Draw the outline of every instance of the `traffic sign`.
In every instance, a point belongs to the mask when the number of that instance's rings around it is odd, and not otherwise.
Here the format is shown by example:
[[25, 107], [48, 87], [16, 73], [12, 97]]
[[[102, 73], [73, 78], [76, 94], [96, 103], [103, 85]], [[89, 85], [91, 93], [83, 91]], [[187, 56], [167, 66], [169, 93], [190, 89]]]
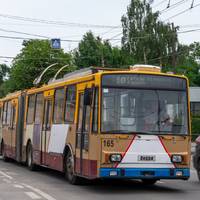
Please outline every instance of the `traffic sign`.
[[61, 47], [61, 43], [60, 39], [56, 38], [52, 39], [51, 40], [51, 48], [56, 49], [60, 49]]

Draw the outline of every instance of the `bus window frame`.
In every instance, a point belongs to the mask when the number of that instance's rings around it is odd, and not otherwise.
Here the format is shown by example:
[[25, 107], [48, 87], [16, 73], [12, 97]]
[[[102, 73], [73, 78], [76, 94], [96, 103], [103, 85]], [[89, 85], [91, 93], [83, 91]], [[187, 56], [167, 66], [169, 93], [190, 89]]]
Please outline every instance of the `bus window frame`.
[[[93, 87], [93, 98], [92, 105], [92, 109], [91, 113], [92, 111], [92, 117], [91, 115], [92, 119], [90, 120], [92, 120], [91, 125], [92, 123], [91, 132], [93, 134], [98, 134], [99, 132], [98, 122], [99, 120], [99, 92], [100, 88], [98, 87]], [[96, 119], [97, 117], [96, 122], [97, 122], [96, 126], [97, 126], [95, 131], [94, 128], [94, 120], [95, 112], [97, 109]], [[97, 107], [95, 110], [95, 106], [96, 100], [97, 98]], [[97, 93], [97, 97], [96, 95]]]
[[[26, 124], [29, 125], [33, 125], [35, 122], [35, 114], [36, 100], [36, 94], [38, 93], [34, 93], [32, 94], [28, 94], [27, 97], [27, 102], [26, 117]], [[34, 111], [33, 109], [33, 114], [31, 123], [28, 122], [28, 117], [29, 111], [28, 113], [29, 109], [29, 105], [30, 101], [28, 100], [30, 100], [30, 96], [34, 96], [34, 109], [33, 107]]]
[[45, 100], [44, 93], [42, 92], [37, 92], [39, 93], [35, 93], [35, 106], [34, 119], [34, 123], [35, 125], [36, 117], [36, 113], [37, 103], [37, 99], [38, 95], [42, 95], [42, 106], [41, 107], [42, 109], [41, 114], [42, 112], [42, 116], [40, 120], [40, 124], [42, 124], [43, 120], [44, 105], [44, 98]]
[[[43, 106], [43, 111], [42, 122], [41, 120], [42, 124], [42, 131], [50, 131], [52, 127], [53, 123], [53, 113], [54, 109], [53, 111], [54, 100], [54, 96], [50, 96], [46, 97], [44, 95], [43, 103], [44, 101]], [[50, 119], [49, 123], [50, 121], [49, 125], [51, 126], [47, 126], [48, 124], [45, 118], [46, 116], [44, 115], [46, 115], [44, 111], [46, 111], [46, 103], [47, 103], [49, 107], [49, 105], [48, 101], [52, 102], [51, 103], [51, 108], [50, 110], [48, 106], [48, 108], [51, 113], [50, 113], [51, 115], [49, 121]], [[49, 112], [48, 115], [49, 117]], [[48, 118], [47, 119], [48, 121]]]
[[[58, 87], [54, 89], [54, 94], [52, 100], [52, 110], [53, 108], [52, 113], [52, 117], [51, 122], [52, 120], [51, 124], [63, 124], [64, 123], [64, 119], [65, 107], [66, 91], [66, 87], [64, 86], [60, 86], [62, 87]], [[64, 90], [64, 105], [63, 109], [64, 111], [62, 113], [62, 117], [61, 122], [56, 123], [54, 120], [55, 105], [56, 91], [59, 90], [62, 89]], [[48, 98], [44, 98], [44, 100], [46, 99]]]
[[[75, 121], [76, 110], [76, 106], [79, 96], [77, 96], [77, 90], [78, 92], [77, 88], [77, 84], [69, 84], [71, 85], [67, 85], [65, 89], [65, 99], [64, 104], [65, 102], [64, 109], [64, 118], [63, 120], [65, 124], [73, 124]], [[73, 87], [74, 85], [75, 89], [75, 101], [74, 108], [73, 119], [72, 121], [66, 120], [67, 103], [67, 94], [69, 87]], [[79, 109], [79, 105], [78, 103], [78, 107]]]

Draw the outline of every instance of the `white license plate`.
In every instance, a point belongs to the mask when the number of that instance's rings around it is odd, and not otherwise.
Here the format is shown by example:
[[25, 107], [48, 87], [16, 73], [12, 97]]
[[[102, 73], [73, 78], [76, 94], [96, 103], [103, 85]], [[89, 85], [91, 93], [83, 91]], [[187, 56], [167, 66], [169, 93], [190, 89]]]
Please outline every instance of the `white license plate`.
[[139, 155], [138, 157], [138, 161], [155, 161], [156, 160], [156, 156], [150, 155]]

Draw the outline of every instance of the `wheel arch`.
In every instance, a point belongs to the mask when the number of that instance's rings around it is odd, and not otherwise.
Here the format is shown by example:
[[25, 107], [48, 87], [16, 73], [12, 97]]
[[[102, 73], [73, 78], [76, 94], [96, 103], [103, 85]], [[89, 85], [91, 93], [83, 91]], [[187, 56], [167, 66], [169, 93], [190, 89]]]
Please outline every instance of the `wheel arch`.
[[74, 155], [72, 148], [70, 144], [67, 144], [64, 149], [63, 154], [65, 157], [69, 151], [73, 154], [71, 155]]
[[27, 156], [28, 146], [31, 145], [32, 145], [31, 139], [29, 138], [26, 143], [26, 159], [27, 161]]
[[70, 144], [67, 144], [64, 149], [63, 154], [63, 169], [65, 169], [65, 159], [68, 152], [72, 152], [70, 153], [73, 155], [73, 159], [74, 159], [74, 155], [72, 147]]

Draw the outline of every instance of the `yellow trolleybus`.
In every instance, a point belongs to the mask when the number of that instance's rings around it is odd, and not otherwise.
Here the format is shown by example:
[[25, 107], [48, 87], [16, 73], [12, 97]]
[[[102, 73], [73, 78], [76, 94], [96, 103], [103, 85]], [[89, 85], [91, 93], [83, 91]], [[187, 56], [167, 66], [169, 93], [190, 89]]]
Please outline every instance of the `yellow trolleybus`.
[[14, 159], [18, 161], [27, 163], [28, 167], [33, 170], [39, 165], [64, 172], [70, 183], [77, 184], [81, 178], [94, 179], [98, 178], [109, 179], [140, 179], [145, 183], [152, 184], [161, 179], [178, 179], [187, 180], [190, 175], [190, 134], [191, 130], [189, 110], [188, 79], [183, 76], [161, 73], [159, 67], [143, 65], [136, 65], [127, 70], [99, 68], [89, 68], [73, 72], [62, 78], [41, 87], [18, 92], [8, 95], [0, 101], [1, 117], [1, 152], [4, 160]]

